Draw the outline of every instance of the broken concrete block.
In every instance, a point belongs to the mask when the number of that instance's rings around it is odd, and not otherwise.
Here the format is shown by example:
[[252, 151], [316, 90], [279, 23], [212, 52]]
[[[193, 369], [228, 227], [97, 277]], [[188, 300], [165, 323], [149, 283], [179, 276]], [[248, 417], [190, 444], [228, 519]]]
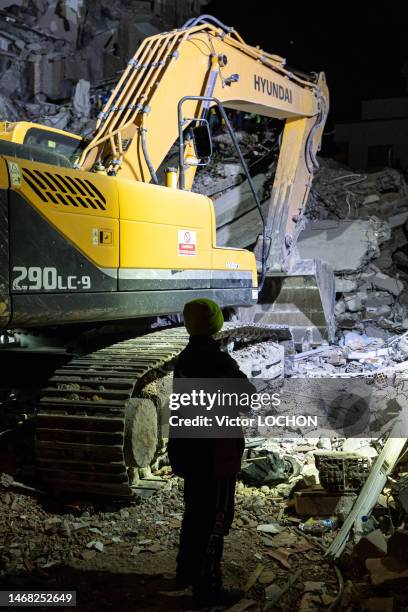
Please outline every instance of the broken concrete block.
[[340, 343], [341, 346], [344, 346], [354, 351], [361, 350], [372, 344], [373, 340], [372, 338], [365, 334], [360, 334], [356, 332], [352, 331], [345, 334], [344, 337]]
[[98, 551], [99, 552], [103, 552], [104, 548], [104, 544], [101, 542], [96, 540], [92, 540], [86, 544], [86, 548], [90, 549], [94, 549]]
[[84, 3], [83, 0], [62, 0], [61, 2], [57, 0], [50, 0], [45, 13], [37, 18], [36, 25], [38, 29], [49, 33], [58, 39], [67, 41], [73, 45], [76, 45], [78, 34], [78, 29], [80, 21], [80, 13]]
[[[227, 246], [243, 248], [247, 248], [256, 241], [257, 237], [262, 233], [262, 225], [259, 213], [257, 208], [254, 208], [235, 221], [217, 230], [217, 244], [221, 246]], [[267, 214], [268, 202], [263, 202], [261, 205], [264, 216]]]
[[399, 295], [403, 289], [403, 283], [395, 278], [393, 278], [382, 273], [377, 273], [371, 280], [372, 284], [376, 289], [386, 291], [390, 293], [395, 296]]
[[357, 496], [354, 494], [329, 493], [322, 489], [306, 489], [294, 493], [295, 511], [301, 516], [311, 516], [315, 517], [336, 516], [342, 521], [347, 516], [353, 506]]
[[406, 336], [404, 336], [398, 341], [397, 346], [398, 349], [407, 359], [408, 355], [408, 337]]
[[349, 279], [342, 277], [336, 276], [335, 281], [335, 289], [336, 293], [349, 293], [357, 290], [358, 286], [357, 280], [353, 279]]
[[61, 5], [60, 12], [61, 16], [71, 23], [76, 25], [80, 22], [82, 8], [85, 4], [84, 0], [62, 0]]
[[365, 303], [366, 308], [377, 308], [383, 306], [391, 305], [394, 303], [394, 299], [392, 295], [385, 291], [374, 291], [372, 292], [368, 292], [367, 297]]
[[[241, 184], [242, 180], [240, 176], [230, 177], [214, 181], [210, 176], [205, 175], [203, 174], [197, 174], [194, 183], [194, 191], [213, 198], [214, 200], [222, 195], [227, 190], [240, 184]], [[177, 162], [178, 157], [173, 161]]]
[[87, 49], [85, 50], [77, 51], [76, 53], [67, 57], [64, 64], [64, 75], [66, 79], [74, 83], [78, 82], [80, 79], [91, 80], [102, 79], [103, 75], [103, 67], [102, 63], [103, 51], [99, 56], [96, 51], [93, 61], [90, 64], [87, 59], [87, 55], [91, 50]]
[[131, 16], [125, 13], [122, 17], [119, 29], [120, 51], [120, 56], [123, 63], [127, 63], [134, 54], [140, 44], [145, 38], [159, 33], [159, 30], [152, 24], [148, 22], [151, 16], [148, 12], [140, 13], [136, 20], [134, 9]]
[[308, 259], [322, 259], [331, 265], [336, 272], [355, 272], [361, 269], [372, 259], [380, 254], [379, 246], [384, 240], [389, 239], [391, 232], [387, 223], [378, 220], [370, 219], [366, 221], [361, 220], [349, 221], [320, 221], [309, 223], [299, 237], [298, 247], [301, 258]]
[[1, 74], [0, 79], [0, 90], [4, 96], [8, 98], [17, 92], [18, 94], [23, 86], [22, 79], [22, 68], [20, 62], [13, 62], [10, 67], [6, 71]]
[[383, 533], [378, 528], [370, 533], [362, 537], [355, 546], [352, 554], [362, 560], [385, 557], [387, 554], [387, 541]]
[[406, 562], [392, 557], [379, 558], [367, 559], [365, 564], [370, 576], [372, 584], [375, 586], [390, 584], [396, 587], [400, 584], [407, 584], [408, 578], [408, 566]]
[[[405, 224], [408, 220], [408, 212], [403, 212], [389, 218], [388, 222], [391, 228], [392, 229], [393, 229], [404, 226]], [[408, 202], [407, 201], [406, 206], [408, 206]]]
[[366, 316], [372, 319], [377, 319], [381, 317], [387, 317], [391, 314], [392, 310], [390, 306], [387, 306], [383, 305], [385, 306], [380, 306], [376, 307], [370, 306], [366, 307], [365, 312], [366, 312]]
[[64, 72], [65, 60], [61, 54], [55, 53], [51, 53], [47, 55], [37, 55], [28, 61], [28, 77], [30, 94], [34, 97], [42, 93], [51, 100], [60, 100], [69, 96], [71, 88], [64, 80]]
[[378, 194], [373, 194], [366, 196], [363, 201], [363, 205], [371, 204], [380, 201], [380, 198]]
[[324, 582], [316, 581], [305, 581], [304, 584], [304, 592], [321, 592], [325, 590], [326, 586]]
[[314, 464], [307, 464], [302, 467], [301, 475], [306, 486], [308, 487], [312, 487], [319, 484], [319, 472]]
[[264, 533], [271, 534], [275, 534], [279, 533], [284, 529], [278, 524], [280, 523], [274, 522], [276, 523], [263, 524], [259, 524], [257, 527], [257, 531]]
[[358, 454], [364, 457], [372, 459], [377, 456], [377, 452], [374, 447], [370, 444], [371, 440], [367, 438], [352, 437], [345, 440], [343, 446], [343, 452], [354, 453]]
[[245, 174], [242, 165], [238, 163], [226, 163], [224, 164], [223, 165], [223, 171], [226, 178], [234, 177]]
[[80, 78], [75, 88], [73, 100], [73, 106], [74, 112], [84, 118], [88, 118], [90, 114], [90, 82]]
[[44, 115], [42, 118], [42, 124], [59, 129], [64, 130], [67, 126], [71, 117], [71, 113], [69, 109], [65, 108], [66, 109], [62, 108], [61, 111], [54, 115]]
[[357, 312], [363, 310], [365, 302], [367, 298], [367, 292], [360, 291], [355, 293], [345, 293], [343, 297], [345, 305], [347, 310], [351, 312]]
[[343, 314], [346, 312], [346, 308], [345, 301], [342, 299], [341, 299], [337, 301], [335, 305], [334, 312], [335, 316], [338, 316]]
[[18, 112], [8, 98], [0, 94], [0, 121], [9, 121], [11, 122], [19, 120]]

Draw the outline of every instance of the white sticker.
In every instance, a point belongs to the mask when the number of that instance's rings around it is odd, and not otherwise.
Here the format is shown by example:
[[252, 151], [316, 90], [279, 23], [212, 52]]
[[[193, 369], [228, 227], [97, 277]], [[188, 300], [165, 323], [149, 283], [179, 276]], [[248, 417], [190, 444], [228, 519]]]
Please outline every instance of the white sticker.
[[257, 300], [258, 298], [258, 289], [253, 289], [252, 292], [252, 298], [253, 300]]
[[178, 230], [178, 255], [187, 256], [197, 256], [197, 239], [195, 231], [187, 230]]
[[10, 174], [10, 178], [12, 187], [19, 188], [21, 184], [22, 180], [21, 170], [20, 169], [19, 165], [15, 162], [11, 161], [8, 161], [8, 165]]
[[97, 228], [93, 228], [92, 231], [92, 243], [94, 246], [98, 246], [99, 242], [99, 232]]

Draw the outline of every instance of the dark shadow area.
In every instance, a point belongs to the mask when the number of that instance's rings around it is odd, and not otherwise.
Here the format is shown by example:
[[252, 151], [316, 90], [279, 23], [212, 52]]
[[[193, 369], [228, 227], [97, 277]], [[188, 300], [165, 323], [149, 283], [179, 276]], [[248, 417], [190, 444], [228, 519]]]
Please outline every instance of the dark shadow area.
[[[93, 571], [83, 571], [67, 566], [57, 566], [42, 572], [34, 572], [30, 574], [5, 576], [0, 578], [0, 590], [53, 590], [76, 591], [77, 603], [76, 607], [66, 608], [82, 612], [98, 612], [106, 610], [113, 610], [117, 612], [135, 610], [139, 612], [169, 611], [193, 610], [193, 601], [190, 591], [176, 591], [175, 580], [168, 579], [161, 574], [149, 575], [134, 573], [113, 573]], [[36, 610], [51, 610], [47, 607], [36, 607]]]

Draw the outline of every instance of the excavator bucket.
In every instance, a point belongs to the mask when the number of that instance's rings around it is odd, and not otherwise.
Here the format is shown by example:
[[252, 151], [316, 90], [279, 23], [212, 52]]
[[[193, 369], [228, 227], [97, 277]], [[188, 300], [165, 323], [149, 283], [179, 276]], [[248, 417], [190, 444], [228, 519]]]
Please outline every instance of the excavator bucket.
[[299, 350], [320, 345], [324, 342], [333, 342], [335, 331], [334, 313], [335, 295], [334, 275], [332, 268], [327, 264], [319, 260], [297, 260], [287, 273], [268, 273], [257, 304], [252, 307], [240, 309], [240, 316], [242, 320], [258, 323], [284, 324], [290, 328], [296, 348]]

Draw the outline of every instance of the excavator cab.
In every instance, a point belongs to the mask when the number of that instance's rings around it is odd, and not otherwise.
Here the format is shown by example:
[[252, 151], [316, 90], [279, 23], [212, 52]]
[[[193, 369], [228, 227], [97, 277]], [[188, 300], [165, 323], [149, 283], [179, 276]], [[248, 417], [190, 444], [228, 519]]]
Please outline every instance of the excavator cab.
[[[0, 122], [0, 153], [9, 154], [13, 149], [15, 152], [15, 156], [19, 157], [25, 150], [26, 158], [36, 161], [36, 153], [38, 156], [38, 161], [44, 161], [44, 156], [52, 162], [53, 159], [65, 160], [65, 164], [71, 166], [78, 161], [83, 149], [83, 140], [81, 136], [55, 128], [34, 123], [22, 121], [23, 122]], [[24, 149], [14, 145], [22, 145], [26, 148]]]

